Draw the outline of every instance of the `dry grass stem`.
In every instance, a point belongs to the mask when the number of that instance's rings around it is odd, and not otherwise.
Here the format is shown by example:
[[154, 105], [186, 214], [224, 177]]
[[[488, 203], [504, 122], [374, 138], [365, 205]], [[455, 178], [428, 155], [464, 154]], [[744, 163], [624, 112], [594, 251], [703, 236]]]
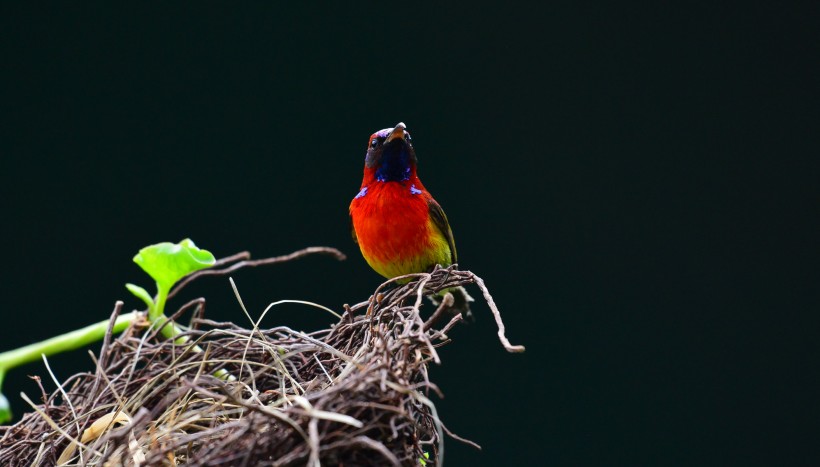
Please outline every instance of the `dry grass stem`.
[[[440, 391], [428, 378], [428, 364], [440, 361], [435, 349], [450, 341], [445, 334], [462, 320], [458, 315], [441, 328], [437, 324], [453, 298], [445, 299], [426, 322], [420, 316], [422, 297], [452, 287], [477, 283], [496, 319], [500, 343], [511, 353], [524, 350], [506, 340], [500, 314], [482, 280], [470, 272], [438, 268], [431, 273], [406, 276], [411, 282], [397, 286], [395, 279], [382, 284], [368, 301], [345, 307], [337, 322], [328, 328], [304, 334], [282, 325], [266, 329], [246, 311], [252, 328], [202, 318], [203, 298], [186, 303], [181, 311], [195, 307], [197, 311], [182, 335], [185, 341], [161, 339], [155, 330], [140, 323], [113, 340], [110, 326], [93, 371], [72, 376], [61, 383], [37, 405], [26, 398], [34, 409], [13, 426], [0, 427], [0, 466], [56, 465], [59, 459], [69, 465], [107, 466], [144, 466], [177, 465], [193, 466], [246, 465], [252, 466], [329, 465], [361, 466], [416, 465], [428, 454], [427, 466], [442, 465], [446, 430], [429, 395]], [[335, 249], [305, 249], [283, 257], [254, 261], [244, 252], [219, 261], [215, 269], [197, 272], [177, 286], [175, 292], [197, 277], [229, 273], [241, 267], [278, 263], [316, 252], [341, 256]], [[228, 381], [212, 376], [220, 370], [239, 377]], [[119, 301], [112, 314], [112, 324], [123, 307]], [[477, 447], [471, 442], [450, 434], [454, 438]]]

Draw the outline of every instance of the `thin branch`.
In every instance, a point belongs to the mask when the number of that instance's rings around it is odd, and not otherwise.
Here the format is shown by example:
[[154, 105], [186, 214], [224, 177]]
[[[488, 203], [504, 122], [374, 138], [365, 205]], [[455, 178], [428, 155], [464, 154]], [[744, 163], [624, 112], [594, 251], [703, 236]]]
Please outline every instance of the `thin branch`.
[[525, 352], [525, 347], [521, 345], [512, 345], [506, 337], [505, 332], [505, 327], [499, 311], [495, 303], [484, 282], [480, 277], [473, 275], [477, 286], [481, 289], [486, 301], [494, 316], [498, 329], [498, 337], [504, 347], [508, 352], [516, 353]]
[[[428, 367], [438, 362], [437, 348], [451, 343], [446, 334], [463, 320], [459, 313], [442, 326], [454, 297], [448, 293], [425, 323], [419, 312], [423, 296], [477, 283], [498, 325], [499, 340], [509, 352], [524, 350], [507, 342], [501, 315], [482, 279], [469, 272], [450, 267], [393, 279], [378, 286], [370, 300], [343, 307], [345, 312], [331, 327], [302, 333], [283, 325], [267, 329], [260, 327], [263, 318], [278, 302], [274, 302], [247, 327], [201, 318], [204, 301], [198, 298], [180, 307], [171, 320], [194, 308], [191, 328], [184, 329], [173, 339], [155, 339], [158, 329], [137, 326], [115, 340], [107, 330], [96, 372], [82, 373], [69, 377], [15, 426], [1, 429], [0, 465], [53, 464], [66, 444], [60, 434], [74, 441], [74, 426], [115, 411], [133, 414], [131, 425], [107, 432], [88, 446], [81, 445], [84, 465], [92, 467], [139, 462], [144, 465], [183, 463], [192, 466], [217, 465], [418, 465], [423, 453], [429, 453], [428, 465], [442, 465], [446, 436], [477, 448], [477, 444], [451, 433], [440, 419], [431, 397], [443, 397], [439, 388], [429, 378]], [[218, 269], [195, 276], [225, 274], [243, 267], [280, 262], [317, 251], [309, 249], [282, 257], [251, 261], [245, 252], [217, 261]], [[215, 369], [239, 377], [228, 382], [213, 375]], [[122, 320], [117, 305], [111, 318]]]
[[[175, 286], [173, 288], [168, 295], [169, 299], [174, 296], [182, 289], [191, 282], [196, 279], [203, 276], [217, 276], [226, 275], [241, 268], [276, 264], [290, 261], [314, 254], [321, 254], [333, 256], [337, 260], [341, 261], [346, 259], [346, 255], [339, 250], [331, 247], [309, 247], [284, 255], [256, 260], [244, 259], [243, 258], [250, 258], [250, 254], [247, 252], [238, 253], [222, 259], [218, 261], [210, 268], [195, 272], [187, 276]], [[215, 269], [218, 267], [237, 260], [238, 258], [243, 260], [222, 269]]]
[[429, 330], [450, 308], [454, 302], [454, 298], [452, 294], [448, 292], [443, 298], [441, 302], [435, 312], [431, 316], [424, 324], [424, 331]]

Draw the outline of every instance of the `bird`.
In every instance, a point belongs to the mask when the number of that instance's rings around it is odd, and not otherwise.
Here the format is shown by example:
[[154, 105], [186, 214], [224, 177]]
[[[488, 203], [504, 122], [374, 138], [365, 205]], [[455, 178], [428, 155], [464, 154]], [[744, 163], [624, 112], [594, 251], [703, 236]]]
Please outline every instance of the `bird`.
[[[389, 279], [408, 274], [430, 272], [438, 265], [446, 267], [457, 263], [457, 253], [453, 233], [443, 209], [424, 186], [417, 173], [418, 161], [412, 139], [405, 124], [400, 122], [394, 127], [380, 130], [372, 134], [368, 140], [362, 183], [349, 208], [353, 239], [358, 245], [365, 260], [373, 270], [382, 276]], [[472, 319], [469, 304], [473, 300], [462, 286], [445, 290], [430, 298], [437, 304], [448, 291], [453, 294], [452, 314], [461, 313], [464, 318]]]

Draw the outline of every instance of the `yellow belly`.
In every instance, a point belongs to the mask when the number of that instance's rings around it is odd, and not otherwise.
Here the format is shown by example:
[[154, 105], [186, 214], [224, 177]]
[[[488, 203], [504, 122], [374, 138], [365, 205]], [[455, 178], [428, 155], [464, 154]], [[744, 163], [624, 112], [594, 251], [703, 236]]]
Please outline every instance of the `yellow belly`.
[[[423, 246], [416, 254], [406, 255], [401, 255], [397, 252], [393, 255], [376, 255], [368, 251], [365, 245], [360, 242], [360, 248], [367, 263], [378, 273], [387, 278], [391, 278], [407, 274], [427, 272], [437, 264], [445, 267], [450, 265], [451, 252], [448, 242], [444, 236], [433, 223], [429, 220], [427, 240]], [[383, 259], [377, 256], [385, 257]]]

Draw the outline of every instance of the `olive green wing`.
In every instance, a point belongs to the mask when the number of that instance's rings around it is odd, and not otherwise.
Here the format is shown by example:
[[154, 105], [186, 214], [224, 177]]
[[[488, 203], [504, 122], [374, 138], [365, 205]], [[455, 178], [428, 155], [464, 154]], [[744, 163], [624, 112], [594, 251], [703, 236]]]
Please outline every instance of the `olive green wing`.
[[451, 264], [457, 263], [457, 254], [453, 234], [446, 216], [442, 208], [434, 199], [430, 198], [428, 201], [428, 208], [430, 216], [435, 226], [440, 230], [447, 240], [451, 254]]

